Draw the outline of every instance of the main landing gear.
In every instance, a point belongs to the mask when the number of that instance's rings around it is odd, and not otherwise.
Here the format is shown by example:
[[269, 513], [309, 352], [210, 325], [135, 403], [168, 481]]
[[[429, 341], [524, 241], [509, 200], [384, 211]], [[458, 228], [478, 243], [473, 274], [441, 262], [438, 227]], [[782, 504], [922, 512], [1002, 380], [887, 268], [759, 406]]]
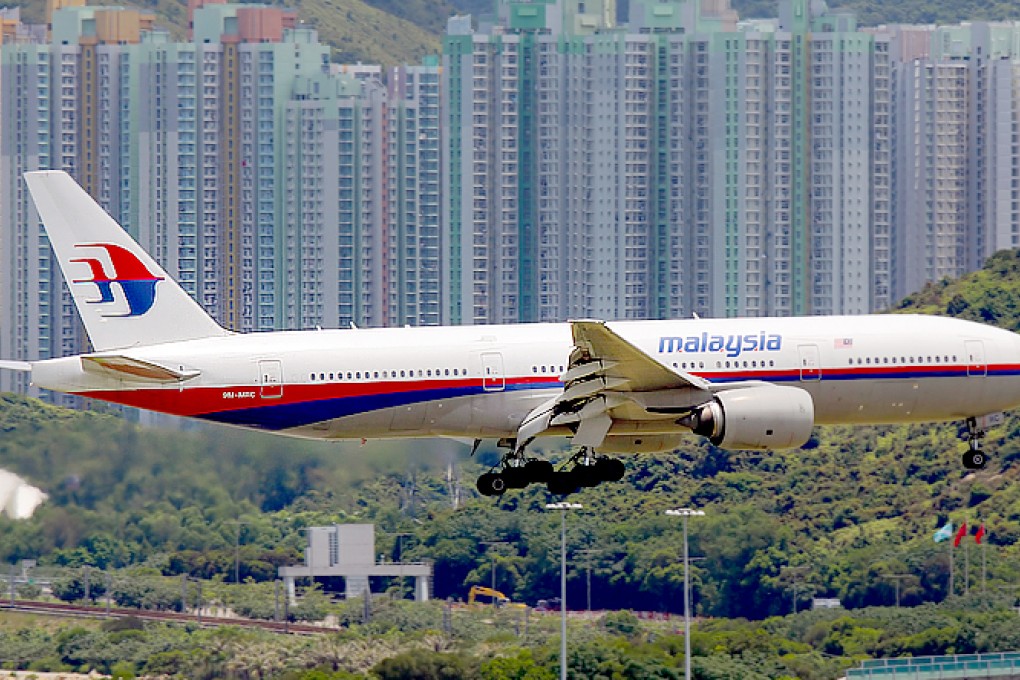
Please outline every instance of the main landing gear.
[[985, 431], [979, 426], [976, 418], [971, 417], [967, 419], [966, 423], [968, 432], [967, 439], [969, 450], [963, 454], [962, 461], [964, 467], [969, 470], [979, 470], [984, 469], [987, 463], [987, 459], [981, 447], [981, 441], [985, 436]]
[[498, 496], [510, 489], [522, 489], [534, 483], [546, 483], [549, 493], [556, 495], [566, 495], [585, 487], [594, 487], [603, 482], [618, 481], [625, 475], [625, 467], [622, 461], [605, 456], [596, 456], [592, 449], [584, 447], [569, 460], [574, 465], [568, 470], [556, 470], [549, 461], [524, 457], [522, 453], [514, 451], [512, 446], [512, 451], [504, 456], [498, 471], [494, 468], [477, 479], [476, 487], [483, 496]]

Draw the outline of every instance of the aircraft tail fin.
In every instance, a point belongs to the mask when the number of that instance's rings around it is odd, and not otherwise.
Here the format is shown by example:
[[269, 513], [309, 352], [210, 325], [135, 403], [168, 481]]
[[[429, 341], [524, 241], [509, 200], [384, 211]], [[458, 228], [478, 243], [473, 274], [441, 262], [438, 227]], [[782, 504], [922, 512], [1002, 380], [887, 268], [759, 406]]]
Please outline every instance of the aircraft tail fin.
[[64, 171], [37, 171], [25, 173], [26, 183], [91, 342], [96, 351], [102, 351], [227, 335], [228, 331], [219, 326], [128, 234], [91, 196]]

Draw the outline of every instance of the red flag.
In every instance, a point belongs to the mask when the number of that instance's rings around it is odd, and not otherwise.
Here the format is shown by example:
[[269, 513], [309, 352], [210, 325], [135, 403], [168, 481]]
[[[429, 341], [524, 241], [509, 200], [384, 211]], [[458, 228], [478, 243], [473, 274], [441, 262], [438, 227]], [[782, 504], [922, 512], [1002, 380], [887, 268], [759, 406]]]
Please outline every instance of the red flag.
[[980, 525], [975, 534], [975, 539], [977, 544], [981, 544], [984, 536], [986, 532], [985, 532], [984, 524]]
[[958, 547], [962, 539], [967, 533], [967, 526], [966, 522], [963, 522], [960, 527], [955, 536], [953, 546]]

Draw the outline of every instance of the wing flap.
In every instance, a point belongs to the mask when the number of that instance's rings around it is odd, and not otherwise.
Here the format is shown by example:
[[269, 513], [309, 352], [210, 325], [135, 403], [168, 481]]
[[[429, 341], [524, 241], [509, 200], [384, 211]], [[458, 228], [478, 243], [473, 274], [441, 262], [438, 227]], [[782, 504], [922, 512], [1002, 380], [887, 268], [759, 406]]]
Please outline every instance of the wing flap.
[[522, 448], [542, 432], [551, 428], [567, 428], [574, 432], [574, 444], [581, 446], [596, 447], [602, 444], [616, 420], [639, 421], [672, 421], [711, 397], [712, 383], [690, 374], [674, 370], [614, 332], [605, 322], [596, 320], [571, 321], [574, 348], [571, 354], [568, 368], [562, 377], [563, 391], [527, 416], [518, 430], [518, 447]]
[[111, 372], [117, 374], [120, 378], [146, 382], [156, 382], [160, 383], [181, 382], [192, 379], [200, 375], [200, 371], [183, 369], [176, 370], [158, 364], [121, 355], [90, 355], [81, 357], [83, 370], [94, 372], [99, 372], [107, 375]]

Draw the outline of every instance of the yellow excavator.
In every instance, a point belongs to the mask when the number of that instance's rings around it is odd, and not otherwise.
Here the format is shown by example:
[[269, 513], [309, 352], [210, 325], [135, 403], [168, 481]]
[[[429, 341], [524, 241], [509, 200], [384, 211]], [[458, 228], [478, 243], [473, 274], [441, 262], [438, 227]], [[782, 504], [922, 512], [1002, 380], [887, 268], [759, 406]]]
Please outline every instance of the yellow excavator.
[[[489, 604], [494, 603], [496, 607], [526, 608], [524, 604], [511, 602], [510, 598], [501, 592], [484, 586], [475, 585], [470, 588], [468, 598], [468, 604], [472, 605], [477, 602], [480, 604]], [[490, 598], [488, 602], [478, 602], [478, 596]]]

